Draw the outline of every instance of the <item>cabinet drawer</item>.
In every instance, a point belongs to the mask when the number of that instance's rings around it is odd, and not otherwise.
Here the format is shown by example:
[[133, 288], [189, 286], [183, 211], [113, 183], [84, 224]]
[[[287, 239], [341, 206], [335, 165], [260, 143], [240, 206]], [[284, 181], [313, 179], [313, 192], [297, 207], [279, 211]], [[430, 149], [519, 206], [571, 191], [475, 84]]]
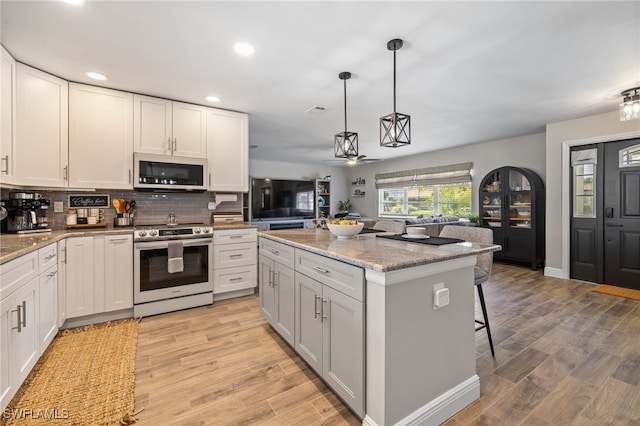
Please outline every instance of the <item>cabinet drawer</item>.
[[291, 269], [294, 269], [294, 247], [264, 238], [260, 238], [259, 248], [261, 254], [286, 266]]
[[57, 246], [56, 242], [38, 250], [39, 264], [39, 271], [43, 272], [52, 266], [57, 264]]
[[250, 242], [246, 243], [219, 245], [214, 244], [213, 257], [213, 268], [215, 269], [242, 266], [250, 264], [256, 264], [257, 260], [257, 247], [255, 243]]
[[213, 293], [216, 294], [256, 287], [257, 281], [257, 265], [254, 263], [253, 265], [249, 265], [231, 268], [227, 268], [214, 270], [213, 277]]
[[300, 249], [295, 249], [295, 270], [328, 286], [360, 301], [364, 301], [364, 269], [322, 256]]
[[0, 300], [6, 297], [21, 286], [37, 276], [38, 274], [38, 251], [34, 251], [16, 259], [0, 265]]
[[214, 240], [214, 244], [229, 244], [233, 243], [254, 242], [254, 244], [257, 240], [257, 230], [254, 228], [250, 228], [248, 229], [220, 230], [214, 230], [213, 236]]

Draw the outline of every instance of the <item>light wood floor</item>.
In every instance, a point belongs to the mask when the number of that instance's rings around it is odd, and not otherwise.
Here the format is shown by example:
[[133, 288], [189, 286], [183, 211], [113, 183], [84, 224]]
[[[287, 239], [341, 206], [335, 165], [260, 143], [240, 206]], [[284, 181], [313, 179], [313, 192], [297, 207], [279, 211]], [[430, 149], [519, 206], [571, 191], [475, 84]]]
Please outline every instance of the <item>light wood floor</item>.
[[[481, 398], [446, 422], [446, 426], [475, 425], [640, 425], [640, 302], [591, 292], [592, 284], [544, 277], [541, 271], [495, 263], [492, 279], [484, 285], [497, 357], [492, 358], [484, 331], [476, 333], [477, 372], [481, 381]], [[361, 424], [263, 320], [259, 313], [257, 296], [250, 296], [199, 308], [146, 318], [141, 321], [136, 366], [136, 408], [140, 425], [174, 424], [179, 425], [352, 425]]]

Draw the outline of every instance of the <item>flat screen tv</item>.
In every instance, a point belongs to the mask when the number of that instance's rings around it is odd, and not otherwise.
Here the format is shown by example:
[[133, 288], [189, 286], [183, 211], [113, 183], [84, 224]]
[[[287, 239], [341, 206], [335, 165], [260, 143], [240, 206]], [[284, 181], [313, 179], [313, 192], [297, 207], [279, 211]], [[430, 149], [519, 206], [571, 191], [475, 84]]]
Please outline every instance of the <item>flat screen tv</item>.
[[315, 180], [294, 180], [259, 178], [252, 178], [251, 184], [250, 211], [252, 221], [261, 221], [295, 219], [313, 219], [315, 206], [314, 199]]

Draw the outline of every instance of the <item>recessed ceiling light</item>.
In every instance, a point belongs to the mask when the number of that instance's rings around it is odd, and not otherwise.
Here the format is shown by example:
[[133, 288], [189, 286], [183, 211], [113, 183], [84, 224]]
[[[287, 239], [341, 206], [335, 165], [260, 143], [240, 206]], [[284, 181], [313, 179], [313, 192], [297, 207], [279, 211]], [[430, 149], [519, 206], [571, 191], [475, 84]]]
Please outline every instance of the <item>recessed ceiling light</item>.
[[249, 44], [245, 43], [237, 43], [234, 45], [234, 49], [238, 55], [247, 56], [253, 55], [256, 51], [256, 48], [253, 46]]
[[215, 96], [207, 96], [205, 99], [210, 102], [212, 102], [216, 103], [221, 101], [221, 99], [219, 97]]
[[105, 81], [103, 80], [108, 80], [108, 77], [105, 75], [100, 73], [88, 71], [88, 72], [84, 73], [90, 78], [96, 80]]

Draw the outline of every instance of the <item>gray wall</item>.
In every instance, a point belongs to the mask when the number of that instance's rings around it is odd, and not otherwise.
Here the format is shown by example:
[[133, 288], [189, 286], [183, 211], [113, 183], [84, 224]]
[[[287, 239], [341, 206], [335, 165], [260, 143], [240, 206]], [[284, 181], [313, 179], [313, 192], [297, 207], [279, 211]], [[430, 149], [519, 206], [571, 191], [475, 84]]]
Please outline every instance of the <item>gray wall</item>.
[[568, 158], [563, 158], [563, 148], [568, 153], [569, 146], [626, 139], [633, 137], [640, 137], [640, 121], [636, 120], [621, 122], [617, 111], [609, 113], [585, 117], [578, 119], [556, 123], [548, 124], [546, 134], [546, 180], [547, 184], [546, 201], [546, 260], [545, 274], [565, 278], [569, 278], [569, 208], [569, 192], [567, 187], [570, 181], [569, 177]]
[[351, 186], [350, 190], [359, 189], [365, 192], [365, 196], [357, 198], [351, 197], [354, 211], [360, 212], [364, 216], [377, 218], [377, 193], [375, 189], [375, 174], [380, 173], [473, 161], [472, 180], [473, 191], [472, 198], [472, 208], [474, 213], [478, 214], [478, 189], [480, 181], [487, 173], [496, 168], [503, 166], [510, 166], [523, 167], [533, 170], [545, 181], [545, 137], [544, 133], [521, 137], [499, 140], [436, 151], [378, 162], [359, 165], [347, 168], [349, 182], [353, 182], [359, 177], [365, 179], [366, 184], [362, 187]]

